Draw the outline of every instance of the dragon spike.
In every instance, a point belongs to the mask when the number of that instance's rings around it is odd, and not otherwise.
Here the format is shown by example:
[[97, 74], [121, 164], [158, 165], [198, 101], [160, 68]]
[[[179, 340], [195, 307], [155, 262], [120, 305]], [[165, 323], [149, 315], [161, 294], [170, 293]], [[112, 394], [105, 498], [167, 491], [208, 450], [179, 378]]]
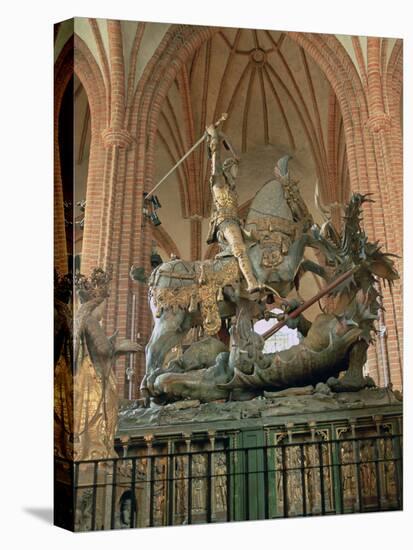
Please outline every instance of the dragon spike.
[[366, 202], [375, 203], [375, 200], [369, 198], [365, 198], [375, 194], [373, 193], [367, 193], [363, 195], [362, 196], [362, 202]]
[[374, 193], [369, 192], [369, 193], [364, 194], [357, 192], [353, 194], [352, 199], [361, 204], [365, 203], [366, 202], [374, 203], [375, 201], [372, 199], [366, 198], [368, 197], [374, 194]]

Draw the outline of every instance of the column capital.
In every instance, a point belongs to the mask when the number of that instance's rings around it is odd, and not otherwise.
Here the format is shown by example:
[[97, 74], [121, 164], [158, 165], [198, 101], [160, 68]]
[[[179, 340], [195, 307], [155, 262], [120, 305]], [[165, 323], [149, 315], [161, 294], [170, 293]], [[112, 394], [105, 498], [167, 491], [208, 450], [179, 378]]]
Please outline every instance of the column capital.
[[125, 129], [115, 129], [110, 127], [103, 130], [101, 135], [103, 140], [104, 146], [107, 148], [115, 146], [122, 148], [128, 149], [134, 140], [133, 136]]

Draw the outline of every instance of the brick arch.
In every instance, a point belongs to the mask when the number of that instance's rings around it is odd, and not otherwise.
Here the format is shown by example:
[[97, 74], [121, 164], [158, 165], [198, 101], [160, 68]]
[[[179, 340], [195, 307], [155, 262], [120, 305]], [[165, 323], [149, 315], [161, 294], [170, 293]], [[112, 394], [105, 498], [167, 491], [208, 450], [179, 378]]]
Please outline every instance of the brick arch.
[[82, 251], [82, 271], [87, 273], [99, 264], [99, 254], [101, 243], [95, 241], [101, 230], [101, 221], [104, 205], [103, 196], [104, 196], [105, 150], [102, 137], [102, 132], [105, 128], [108, 114], [107, 94], [103, 76], [100, 68], [85, 42], [76, 34], [74, 38], [75, 48], [74, 58], [75, 62], [75, 71], [85, 90], [89, 104], [91, 116], [91, 138], [88, 173], [87, 180], [85, 221]]
[[[313, 58], [317, 62], [329, 81], [337, 97], [343, 118], [345, 136], [346, 140], [350, 186], [353, 191], [368, 192], [374, 192], [377, 203], [373, 206], [367, 206], [368, 218], [366, 225], [371, 234], [376, 234], [374, 223], [374, 218], [379, 219], [386, 217], [389, 209], [389, 199], [386, 192], [379, 185], [379, 169], [374, 149], [373, 137], [368, 129], [369, 117], [373, 115], [369, 111], [366, 93], [357, 71], [352, 61], [343, 46], [336, 37], [329, 35], [315, 35], [308, 33], [289, 33]], [[392, 229], [389, 223], [385, 229], [384, 241], [386, 245], [392, 242]]]
[[[366, 205], [366, 219], [365, 223], [368, 234], [376, 236], [377, 232], [377, 220], [384, 219], [389, 209], [389, 198], [379, 184], [379, 169], [374, 148], [373, 136], [368, 129], [369, 115], [369, 109], [366, 93], [355, 66], [341, 43], [333, 35], [318, 35], [307, 33], [292, 33], [288, 34], [308, 52], [319, 66], [329, 81], [337, 98], [343, 119], [348, 165], [348, 175], [351, 190], [364, 193], [373, 192], [377, 201], [372, 205]], [[385, 245], [391, 248], [392, 227], [386, 220], [382, 239]]]
[[[93, 198], [95, 194], [91, 190], [95, 188], [94, 182], [102, 181], [102, 168], [99, 162], [101, 145], [101, 133], [106, 115], [105, 88], [102, 76], [99, 68], [89, 49], [82, 39], [75, 35], [65, 44], [56, 61], [54, 70], [54, 191], [55, 257], [56, 268], [60, 271], [67, 271], [67, 259], [65, 226], [64, 219], [63, 196], [58, 138], [58, 123], [63, 95], [72, 76], [76, 74], [85, 89], [91, 113], [91, 144], [87, 190], [88, 190], [84, 238], [87, 243], [87, 235], [93, 236], [96, 231], [95, 223], [88, 212], [94, 212], [93, 217], [101, 205]], [[91, 265], [81, 267], [90, 270]], [[88, 257], [87, 251], [82, 256]]]
[[[156, 129], [162, 104], [174, 79], [185, 62], [204, 41], [212, 37], [219, 29], [207, 27], [188, 27], [184, 25], [173, 25], [168, 31], [146, 67], [135, 92], [129, 115], [129, 124], [131, 135], [137, 135], [138, 146], [136, 154], [141, 160], [138, 170], [139, 187], [148, 187], [152, 181], [154, 166], [153, 152], [155, 147]], [[370, 191], [368, 183], [369, 179], [368, 164], [363, 150], [355, 144], [361, 134], [363, 140], [369, 138], [362, 135], [368, 116], [368, 111], [365, 92], [357, 71], [342, 44], [334, 36], [292, 32], [287, 34], [314, 59], [331, 85], [336, 96], [343, 117], [349, 167], [348, 173], [351, 187], [364, 192]], [[199, 200], [197, 186], [191, 186], [185, 193], [183, 198], [186, 208]], [[375, 169], [370, 163], [370, 172]]]
[[105, 85], [102, 73], [96, 61], [85, 42], [79, 36], [75, 34], [74, 39], [74, 71], [85, 89], [89, 104], [91, 113], [91, 126], [92, 132], [101, 131], [105, 126], [105, 121], [107, 117], [107, 106]]
[[69, 81], [73, 74], [73, 39], [69, 39], [63, 48], [54, 66], [54, 265], [56, 270], [61, 274], [67, 273], [68, 268], [64, 205], [63, 188], [61, 174], [60, 154], [58, 141], [59, 121], [62, 99]]
[[59, 117], [62, 99], [68, 83], [74, 72], [78, 77], [86, 91], [91, 113], [91, 129], [95, 131], [103, 127], [106, 114], [105, 87], [102, 75], [100, 69], [86, 44], [80, 37], [76, 35], [68, 40], [62, 49], [55, 64], [54, 73], [54, 90], [55, 120]]
[[54, 70], [54, 121], [58, 120], [60, 114], [62, 99], [67, 86], [74, 71], [73, 57], [74, 47], [73, 36], [66, 43], [62, 49], [55, 63]]
[[[385, 82], [386, 86], [385, 93], [386, 93], [389, 106], [389, 112], [392, 122], [391, 127], [393, 147], [395, 151], [392, 160], [392, 176], [395, 182], [397, 189], [397, 195], [400, 214], [398, 218], [402, 227], [403, 162], [403, 139], [402, 135], [403, 119], [403, 96], [402, 92], [403, 76], [403, 43], [399, 39], [394, 46], [390, 56], [386, 70], [387, 70]], [[403, 252], [401, 248], [400, 254]]]

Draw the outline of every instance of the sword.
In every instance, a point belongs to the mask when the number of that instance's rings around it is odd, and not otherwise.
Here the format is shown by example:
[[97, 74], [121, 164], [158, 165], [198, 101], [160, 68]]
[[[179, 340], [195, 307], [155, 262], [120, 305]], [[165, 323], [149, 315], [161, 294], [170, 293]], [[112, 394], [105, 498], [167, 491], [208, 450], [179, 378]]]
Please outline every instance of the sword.
[[[168, 172], [155, 186], [149, 193], [145, 195], [145, 199], [148, 199], [159, 187], [176, 169], [208, 136], [208, 132], [206, 130], [201, 137], [184, 155]], [[223, 122], [227, 119], [228, 115], [227, 113], [223, 113], [219, 119], [214, 123], [214, 127], [217, 127]]]

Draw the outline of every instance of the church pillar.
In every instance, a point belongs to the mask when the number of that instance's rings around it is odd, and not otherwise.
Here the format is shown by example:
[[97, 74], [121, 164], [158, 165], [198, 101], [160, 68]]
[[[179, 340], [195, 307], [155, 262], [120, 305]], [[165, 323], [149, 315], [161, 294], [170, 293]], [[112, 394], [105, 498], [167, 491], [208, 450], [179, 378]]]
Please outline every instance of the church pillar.
[[[382, 209], [381, 223], [376, 222], [374, 238], [380, 240], [388, 251], [400, 255], [402, 251], [402, 226], [398, 219], [402, 216], [401, 198], [397, 188], [401, 186], [399, 181], [394, 181], [393, 165], [399, 166], [402, 160], [400, 156], [401, 152], [397, 147], [392, 138], [393, 119], [385, 108], [383, 93], [383, 77], [381, 71], [381, 38], [367, 38], [367, 96], [369, 111], [369, 116], [366, 125], [366, 131], [369, 135], [371, 145], [371, 149], [368, 153], [376, 165], [377, 189], [377, 197], [373, 197], [381, 203]], [[402, 383], [402, 325], [403, 319], [400, 281], [396, 281], [393, 290], [381, 288], [383, 292], [383, 301], [384, 311], [381, 318], [381, 330], [380, 334], [381, 364], [382, 370], [386, 368], [389, 362], [390, 381], [398, 388]], [[396, 264], [400, 272], [401, 262], [396, 260]], [[396, 180], [401, 175], [396, 169]], [[382, 378], [386, 379], [386, 373], [382, 372]]]

